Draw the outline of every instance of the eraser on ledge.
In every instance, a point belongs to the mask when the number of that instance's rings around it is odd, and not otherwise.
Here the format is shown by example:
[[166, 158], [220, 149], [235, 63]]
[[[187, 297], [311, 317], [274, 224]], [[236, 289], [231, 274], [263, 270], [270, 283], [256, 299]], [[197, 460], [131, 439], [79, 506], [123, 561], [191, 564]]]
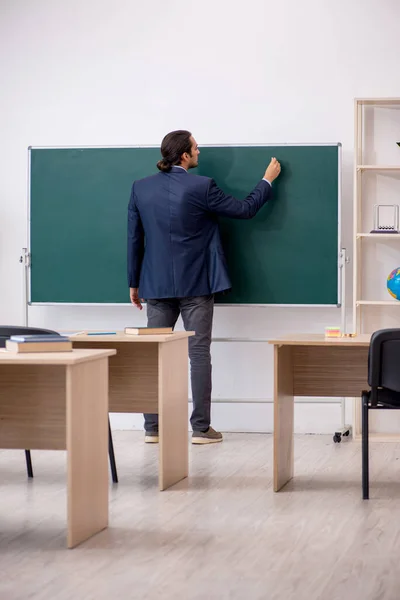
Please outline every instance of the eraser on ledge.
[[325, 337], [329, 337], [334, 338], [341, 337], [341, 332], [340, 327], [325, 327]]

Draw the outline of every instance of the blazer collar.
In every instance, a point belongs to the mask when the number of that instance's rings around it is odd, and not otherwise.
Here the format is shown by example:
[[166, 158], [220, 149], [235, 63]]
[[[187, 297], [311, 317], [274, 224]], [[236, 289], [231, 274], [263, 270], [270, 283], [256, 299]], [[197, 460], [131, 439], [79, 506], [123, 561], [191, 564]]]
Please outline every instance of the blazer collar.
[[187, 170], [182, 167], [177, 166], [173, 166], [171, 169], [171, 172], [176, 173], [182, 173], [187, 174]]

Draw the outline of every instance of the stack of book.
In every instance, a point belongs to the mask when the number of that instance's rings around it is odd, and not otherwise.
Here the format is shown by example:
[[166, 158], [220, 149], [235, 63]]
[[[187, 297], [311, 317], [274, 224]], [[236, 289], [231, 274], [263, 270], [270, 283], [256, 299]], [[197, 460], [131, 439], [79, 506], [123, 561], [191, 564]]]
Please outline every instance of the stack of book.
[[17, 353], [51, 352], [61, 352], [72, 351], [72, 343], [68, 337], [60, 335], [42, 334], [34, 335], [14, 335], [6, 340], [6, 350], [10, 352]]

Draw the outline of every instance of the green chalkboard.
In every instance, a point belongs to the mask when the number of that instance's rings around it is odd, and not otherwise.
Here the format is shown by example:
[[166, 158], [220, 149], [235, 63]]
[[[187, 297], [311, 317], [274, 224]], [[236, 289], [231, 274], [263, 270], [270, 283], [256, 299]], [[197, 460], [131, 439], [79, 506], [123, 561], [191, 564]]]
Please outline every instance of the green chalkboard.
[[[282, 145], [278, 146], [210, 146], [201, 148], [199, 167], [195, 172], [212, 177], [225, 192], [243, 199], [262, 177], [271, 156], [276, 156], [282, 165], [281, 175], [274, 185], [273, 200], [251, 220], [220, 219], [221, 232], [233, 286], [230, 292], [218, 296], [217, 302], [229, 304], [287, 304], [336, 305], [338, 301], [338, 260], [340, 145]], [[127, 208], [132, 181], [156, 172], [156, 163], [160, 156], [159, 148], [31, 148], [30, 153], [30, 249], [31, 256], [30, 303], [109, 303], [129, 303], [126, 269]]]

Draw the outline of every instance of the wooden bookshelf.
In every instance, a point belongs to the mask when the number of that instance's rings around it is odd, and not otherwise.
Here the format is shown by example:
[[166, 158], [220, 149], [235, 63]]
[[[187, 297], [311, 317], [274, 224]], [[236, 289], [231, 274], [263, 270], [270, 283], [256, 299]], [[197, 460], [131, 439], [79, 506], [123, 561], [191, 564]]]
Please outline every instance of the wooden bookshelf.
[[[400, 147], [396, 158], [396, 148], [389, 145], [400, 141], [400, 116], [386, 111], [400, 110], [400, 98], [356, 98], [354, 102], [354, 166], [353, 170], [354, 186], [353, 221], [354, 232], [353, 241], [353, 331], [359, 334], [370, 333], [365, 325], [366, 317], [370, 316], [371, 324], [376, 314], [370, 312], [377, 308], [381, 309], [379, 319], [384, 322], [390, 317], [393, 323], [393, 307], [400, 307], [400, 302], [387, 296], [387, 300], [382, 299], [382, 292], [378, 293], [374, 299], [368, 280], [368, 270], [375, 269], [375, 260], [386, 250], [380, 246], [380, 251], [375, 250], [373, 244], [387, 244], [392, 256], [396, 256], [397, 249], [395, 244], [400, 241], [400, 234], [390, 233], [371, 233], [368, 229], [373, 230], [373, 220], [371, 216], [372, 200], [376, 199], [377, 204], [393, 204], [382, 191], [389, 188], [378, 187], [378, 178], [384, 175], [393, 178], [389, 192], [393, 195], [393, 187], [398, 186], [400, 200]], [[359, 439], [361, 432], [361, 398], [356, 398], [354, 404], [354, 438]], [[381, 431], [370, 434], [370, 440], [387, 440], [400, 441], [400, 426], [399, 432], [388, 434]], [[387, 135], [388, 128], [387, 124], [396, 121], [396, 126], [393, 130], [394, 137], [388, 140]], [[387, 128], [386, 133], [382, 136], [381, 122]], [[373, 196], [368, 197], [367, 190], [372, 189]], [[369, 183], [372, 187], [368, 188], [365, 177]], [[382, 268], [377, 261], [376, 268]], [[399, 248], [399, 266], [400, 264], [400, 246]], [[399, 133], [396, 133], [397, 124]]]

